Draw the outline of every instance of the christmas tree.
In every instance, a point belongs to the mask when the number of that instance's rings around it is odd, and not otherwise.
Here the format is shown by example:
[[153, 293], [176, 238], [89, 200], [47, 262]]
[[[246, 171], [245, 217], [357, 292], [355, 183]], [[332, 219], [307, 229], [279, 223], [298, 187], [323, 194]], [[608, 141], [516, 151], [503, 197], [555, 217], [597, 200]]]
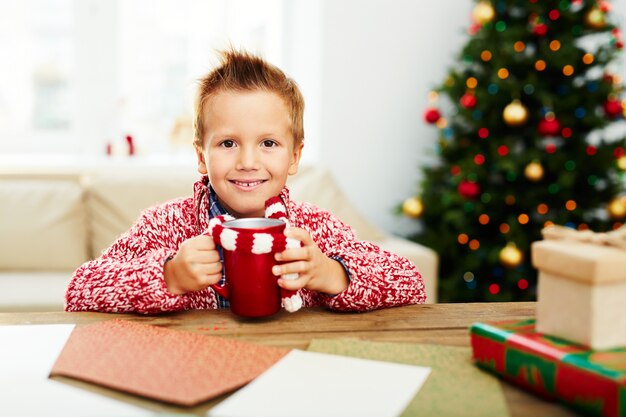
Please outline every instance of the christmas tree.
[[536, 273], [530, 262], [530, 243], [541, 238], [541, 229], [550, 224], [564, 225], [581, 230], [605, 231], [620, 227], [626, 216], [626, 199], [623, 195], [626, 165], [624, 132], [611, 135], [610, 126], [626, 117], [626, 101], [619, 98], [623, 91], [622, 79], [614, 73], [615, 58], [624, 45], [620, 31], [612, 21], [611, 4], [607, 1], [559, 0], [481, 0], [474, 6], [468, 41], [443, 84], [430, 94], [431, 103], [424, 113], [424, 119], [438, 127], [437, 164], [424, 168], [420, 195], [408, 198], [401, 207], [405, 215], [416, 218], [422, 227], [413, 239], [434, 249], [440, 256], [439, 291], [442, 302], [531, 300], [535, 298]]

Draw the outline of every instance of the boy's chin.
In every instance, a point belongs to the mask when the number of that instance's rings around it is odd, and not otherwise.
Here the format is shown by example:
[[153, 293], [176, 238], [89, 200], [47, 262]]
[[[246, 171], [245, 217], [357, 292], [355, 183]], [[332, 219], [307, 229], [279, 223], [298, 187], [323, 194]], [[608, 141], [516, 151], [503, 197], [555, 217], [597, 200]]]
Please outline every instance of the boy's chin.
[[265, 217], [265, 212], [264, 208], [262, 209], [252, 209], [240, 208], [239, 210], [235, 209], [233, 209], [236, 218], [241, 218]]

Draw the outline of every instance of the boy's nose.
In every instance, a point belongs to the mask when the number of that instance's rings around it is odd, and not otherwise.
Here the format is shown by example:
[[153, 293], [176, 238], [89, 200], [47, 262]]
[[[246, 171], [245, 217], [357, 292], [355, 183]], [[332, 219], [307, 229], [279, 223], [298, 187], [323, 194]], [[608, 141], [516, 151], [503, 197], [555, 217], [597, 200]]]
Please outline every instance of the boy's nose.
[[248, 148], [242, 148], [239, 154], [238, 162], [236, 168], [242, 170], [258, 169], [258, 157], [257, 153], [254, 149]]

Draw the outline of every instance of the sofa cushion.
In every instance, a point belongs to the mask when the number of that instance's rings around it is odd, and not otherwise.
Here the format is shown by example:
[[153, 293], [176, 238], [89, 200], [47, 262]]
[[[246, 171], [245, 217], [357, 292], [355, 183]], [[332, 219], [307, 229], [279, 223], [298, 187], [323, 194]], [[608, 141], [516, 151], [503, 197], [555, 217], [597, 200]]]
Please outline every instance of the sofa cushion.
[[344, 222], [353, 228], [359, 239], [370, 241], [377, 241], [385, 237], [384, 233], [379, 229], [367, 221], [351, 202], [347, 198], [344, 192], [341, 190], [329, 171], [318, 167], [307, 166], [300, 168], [299, 172], [294, 176], [289, 178], [287, 184], [290, 190], [290, 197], [296, 201], [302, 201], [311, 203], [323, 209], [328, 210]]
[[62, 311], [64, 306], [65, 293], [73, 272], [72, 269], [64, 272], [24, 271], [17, 272], [13, 271], [4, 272], [0, 272], [0, 312], [25, 311]]
[[36, 271], [73, 270], [88, 259], [86, 223], [86, 216], [80, 177], [76, 176], [52, 176], [48, 178], [35, 177], [16, 177], [9, 179], [0, 178], [0, 270], [23, 270]]
[[97, 257], [107, 248], [123, 233], [127, 231], [138, 218], [143, 210], [150, 207], [178, 197], [185, 197], [193, 195], [193, 183], [199, 179], [199, 175], [176, 174], [146, 175], [133, 173], [131, 178], [127, 175], [100, 174], [91, 176], [89, 181], [86, 185], [87, 206], [89, 214], [89, 222], [92, 257]]

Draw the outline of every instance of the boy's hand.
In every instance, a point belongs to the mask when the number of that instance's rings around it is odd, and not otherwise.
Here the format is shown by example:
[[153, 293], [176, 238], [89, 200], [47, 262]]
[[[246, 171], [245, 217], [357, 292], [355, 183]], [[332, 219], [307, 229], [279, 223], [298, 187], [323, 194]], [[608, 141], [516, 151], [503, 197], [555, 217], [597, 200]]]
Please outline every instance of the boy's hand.
[[164, 264], [164, 277], [166, 285], [169, 291], [174, 294], [183, 294], [187, 292], [202, 290], [212, 284], [218, 283], [222, 275], [222, 265], [220, 261], [220, 257], [213, 240], [210, 236], [200, 235], [183, 242], [174, 258]]
[[275, 260], [286, 263], [274, 266], [272, 272], [278, 276], [297, 272], [300, 276], [295, 280], [278, 280], [279, 287], [289, 290], [297, 290], [304, 288], [314, 291], [333, 295], [342, 292], [348, 288], [348, 278], [344, 269], [339, 262], [329, 258], [323, 254], [306, 230], [299, 228], [292, 227], [285, 229], [285, 236], [302, 242], [303, 247], [288, 249], [275, 255]]

